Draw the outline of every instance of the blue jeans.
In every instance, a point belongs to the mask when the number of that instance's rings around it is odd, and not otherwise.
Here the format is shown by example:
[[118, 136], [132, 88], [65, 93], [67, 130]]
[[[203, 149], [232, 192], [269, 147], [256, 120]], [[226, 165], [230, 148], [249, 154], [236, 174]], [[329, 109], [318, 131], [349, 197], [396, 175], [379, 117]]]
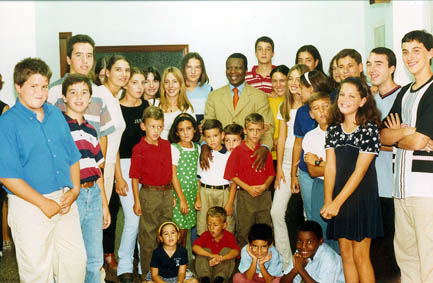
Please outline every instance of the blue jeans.
[[312, 219], [311, 206], [311, 200], [313, 181], [314, 179], [310, 177], [309, 173], [301, 169], [300, 168], [298, 172], [299, 178], [298, 176], [300, 188], [302, 196], [303, 204], [307, 220], [311, 220]]
[[101, 281], [100, 276], [100, 269], [103, 264], [102, 228], [103, 222], [101, 192], [96, 182], [93, 187], [86, 189], [81, 188], [80, 193], [76, 200], [79, 213], [83, 239], [84, 241], [87, 257], [85, 282], [92, 283]]
[[321, 217], [320, 212], [323, 206], [324, 202], [324, 181], [319, 178], [314, 178], [313, 180], [312, 193], [311, 202], [312, 216], [311, 220], [312, 220], [320, 224], [321, 228], [322, 228], [324, 241], [327, 244], [332, 248], [338, 253], [340, 252], [338, 241], [334, 240], [328, 240], [326, 236], [327, 226], [327, 222]]
[[[124, 215], [124, 224], [119, 247], [118, 252], [119, 257], [117, 275], [120, 275], [126, 273], [133, 273], [134, 252], [137, 241], [139, 222], [140, 217], [133, 212], [134, 200], [132, 188], [132, 182], [130, 178], [128, 178], [131, 163], [131, 159], [125, 159], [121, 158], [120, 161], [122, 173], [123, 176], [128, 185], [128, 191], [125, 196], [119, 196], [123, 211]], [[138, 273], [141, 274], [141, 266], [142, 265], [138, 264]]]

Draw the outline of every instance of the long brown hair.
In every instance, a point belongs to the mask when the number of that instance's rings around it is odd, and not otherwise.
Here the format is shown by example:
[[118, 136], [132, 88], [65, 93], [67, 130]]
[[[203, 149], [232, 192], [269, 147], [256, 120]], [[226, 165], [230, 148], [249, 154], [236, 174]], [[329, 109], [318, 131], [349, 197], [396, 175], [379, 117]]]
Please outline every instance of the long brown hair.
[[356, 125], [365, 125], [369, 121], [379, 125], [380, 121], [381, 114], [376, 105], [376, 103], [371, 93], [369, 86], [359, 78], [349, 77], [342, 81], [339, 88], [338, 95], [335, 100], [331, 108], [331, 111], [328, 120], [329, 124], [340, 124], [344, 122], [344, 116], [338, 107], [338, 98], [340, 94], [341, 88], [344, 84], [351, 84], [355, 86], [361, 98], [367, 98], [366, 103], [362, 107], [358, 108], [356, 115]]
[[[294, 101], [294, 95], [290, 92], [289, 88], [284, 98], [283, 102], [280, 107], [280, 112], [285, 121], [288, 122], [290, 119], [290, 114], [291, 106], [293, 105]], [[289, 77], [291, 73], [295, 70], [299, 72], [301, 77], [305, 72], [308, 72], [309, 70], [308, 66], [307, 66], [303, 64], [296, 64], [290, 69], [288, 75], [287, 73], [287, 77]]]

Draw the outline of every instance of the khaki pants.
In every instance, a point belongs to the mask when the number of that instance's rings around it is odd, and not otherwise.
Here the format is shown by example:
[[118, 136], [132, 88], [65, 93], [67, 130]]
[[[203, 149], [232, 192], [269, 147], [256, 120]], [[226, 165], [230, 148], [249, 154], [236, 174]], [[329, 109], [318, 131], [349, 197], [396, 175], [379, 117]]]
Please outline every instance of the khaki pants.
[[[209, 189], [202, 186], [200, 191], [200, 195], [202, 207], [197, 213], [197, 234], [200, 235], [207, 230], [207, 213], [208, 209], [214, 206], [219, 206], [224, 208], [224, 207], [227, 202], [229, 195], [230, 189], [228, 188], [223, 190]], [[227, 217], [227, 226], [226, 230], [232, 233], [234, 233], [235, 220], [233, 215]]]
[[139, 228], [138, 239], [140, 246], [140, 260], [143, 279], [146, 276], [150, 269], [150, 263], [153, 251], [157, 247], [158, 229], [161, 224], [168, 221], [172, 221], [173, 213], [173, 193], [172, 189], [164, 191], [156, 191], [141, 189], [139, 195], [142, 212], [139, 222]]
[[271, 218], [270, 211], [272, 204], [271, 196], [271, 192], [267, 189], [262, 195], [253, 198], [249, 193], [243, 190], [237, 190], [237, 201], [236, 208], [237, 212], [236, 227], [238, 244], [241, 248], [248, 243], [248, 234], [251, 227], [255, 224], [261, 223], [266, 224], [272, 226], [272, 222]]
[[[210, 258], [203, 256], [196, 256], [195, 263], [196, 272], [199, 278], [204, 277], [209, 277], [213, 283], [214, 278], [219, 276], [224, 278], [227, 282], [232, 274], [234, 270], [235, 266], [235, 259], [224, 261], [216, 266], [210, 267], [209, 262]], [[224, 255], [228, 254], [232, 250], [229, 248], [223, 248], [219, 254]], [[206, 251], [211, 252], [211, 249], [205, 248]]]
[[[16, 254], [20, 279], [21, 282], [39, 282], [37, 283], [53, 282], [53, 278], [58, 282], [65, 283], [69, 282], [73, 283], [80, 282], [84, 282], [86, 270], [86, 253], [81, 231], [80, 220], [77, 206], [74, 201], [69, 212], [64, 215], [56, 215], [49, 219], [43, 213], [39, 208], [28, 202], [14, 195], [9, 194], [9, 210], [8, 221], [16, 248]], [[59, 202], [63, 194], [63, 189], [43, 196]]]
[[406, 283], [410, 282], [417, 283], [429, 283], [433, 282], [433, 198], [415, 197], [409, 197], [404, 199], [394, 199], [395, 213], [395, 229], [394, 246], [396, 259], [401, 271], [401, 282]]

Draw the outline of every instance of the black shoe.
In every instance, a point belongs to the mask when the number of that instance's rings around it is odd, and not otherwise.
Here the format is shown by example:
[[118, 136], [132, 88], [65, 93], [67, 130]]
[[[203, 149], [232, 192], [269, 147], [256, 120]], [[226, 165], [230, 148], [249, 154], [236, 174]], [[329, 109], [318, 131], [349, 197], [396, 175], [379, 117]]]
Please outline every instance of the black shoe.
[[215, 276], [213, 283], [222, 283], [226, 280], [222, 277], [220, 276], [217, 276], [216, 278]]
[[124, 273], [118, 276], [118, 278], [120, 283], [131, 283], [135, 282], [133, 280], [133, 274], [131, 273]]
[[203, 277], [199, 279], [199, 282], [202, 283], [210, 283], [211, 282], [209, 277], [205, 276], [207, 277]]

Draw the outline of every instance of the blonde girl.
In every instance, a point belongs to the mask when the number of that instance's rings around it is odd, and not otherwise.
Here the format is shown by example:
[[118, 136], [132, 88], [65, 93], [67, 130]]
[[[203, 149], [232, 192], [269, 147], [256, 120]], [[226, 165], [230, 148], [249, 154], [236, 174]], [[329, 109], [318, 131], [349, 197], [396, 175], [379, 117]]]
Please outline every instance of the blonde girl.
[[[283, 102], [280, 106], [277, 116], [279, 121], [277, 147], [277, 171], [275, 183], [275, 190], [271, 213], [275, 231], [275, 240], [276, 246], [283, 258], [283, 265], [286, 266], [290, 263], [291, 257], [291, 251], [289, 238], [296, 239], [296, 229], [290, 232], [290, 238], [285, 220], [286, 208], [291, 196], [290, 183], [290, 179], [286, 179], [290, 174], [293, 143], [294, 142], [293, 127], [297, 110], [302, 104], [300, 97], [299, 79], [302, 74], [308, 71], [308, 67], [304, 65], [295, 65], [290, 70], [287, 77], [287, 86], [288, 90], [285, 94]], [[295, 241], [293, 241], [292, 246], [295, 247]], [[302, 211], [296, 214], [302, 215]]]
[[181, 72], [178, 68], [174, 67], [167, 67], [164, 71], [162, 78], [162, 82], [160, 88], [160, 101], [159, 108], [163, 109], [164, 115], [164, 129], [161, 134], [161, 138], [168, 139], [169, 131], [173, 122], [178, 115], [182, 113], [188, 113], [194, 117], [194, 111], [193, 107], [188, 99], [186, 95], [186, 89], [183, 76]]

